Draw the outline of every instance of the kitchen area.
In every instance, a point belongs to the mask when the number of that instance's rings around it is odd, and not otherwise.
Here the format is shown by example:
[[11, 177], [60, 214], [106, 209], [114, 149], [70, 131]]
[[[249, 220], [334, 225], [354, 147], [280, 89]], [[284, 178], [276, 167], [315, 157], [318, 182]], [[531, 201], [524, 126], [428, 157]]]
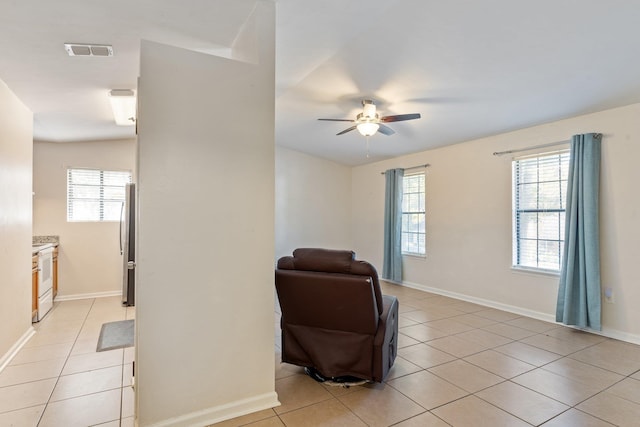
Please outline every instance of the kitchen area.
[[[123, 246], [126, 241], [119, 218], [126, 212], [123, 202], [101, 203], [99, 219], [85, 217], [87, 212], [94, 212], [92, 201], [69, 202], [74, 199], [70, 169], [85, 172], [100, 171], [99, 188], [110, 202], [114, 199], [113, 188], [120, 174], [135, 176], [136, 141], [131, 139], [108, 141], [51, 142], [39, 141], [33, 142], [33, 169], [31, 223], [29, 237], [32, 241], [31, 329], [23, 336], [24, 346], [9, 358], [3, 373], [6, 383], [0, 382], [0, 392], [5, 391], [4, 413], [0, 407], [0, 425], [66, 425], [91, 425], [109, 423], [130, 427], [134, 425], [133, 365], [135, 356], [135, 347], [99, 350], [103, 326], [111, 322], [132, 321], [135, 317], [132, 297], [123, 302], [123, 272], [123, 263], [126, 257]], [[25, 409], [18, 398], [21, 394], [13, 390], [29, 389], [29, 395], [34, 395], [32, 406]], [[94, 191], [80, 184], [78, 191]], [[45, 365], [47, 374], [39, 374]], [[111, 175], [103, 171], [119, 172]]]
[[[74, 168], [93, 170], [130, 171], [135, 182], [136, 139], [107, 141], [49, 142], [35, 140], [33, 151], [33, 180], [32, 255], [45, 255], [52, 249], [52, 265], [51, 296], [54, 302], [95, 298], [121, 296], [123, 280], [123, 255], [121, 251], [121, 230], [119, 222], [121, 203], [113, 207], [117, 217], [114, 221], [68, 221], [68, 170]], [[45, 293], [43, 303], [48, 304], [50, 296]], [[45, 286], [38, 289], [40, 293], [48, 288], [45, 280]], [[53, 259], [57, 252], [56, 264]]]
[[[41, 416], [43, 425], [73, 425], [69, 420], [56, 420], [56, 414], [91, 415], [100, 419], [76, 420], [75, 425], [91, 425], [122, 419], [122, 425], [133, 425], [133, 393], [130, 383], [134, 355], [133, 348], [95, 352], [101, 325], [107, 322], [134, 318], [136, 309], [121, 305], [123, 270], [118, 221], [68, 221], [67, 171], [71, 168], [123, 171], [130, 171], [135, 178], [137, 148], [135, 139], [59, 142], [39, 140], [33, 133], [33, 114], [0, 82], [0, 103], [8, 108], [0, 115], [0, 237], [2, 242], [0, 264], [3, 280], [0, 289], [0, 316], [3, 326], [0, 330], [0, 425], [37, 425]], [[28, 261], [26, 252], [31, 245], [31, 288], [27, 287]], [[93, 376], [109, 376], [108, 390]], [[69, 382], [76, 384], [71, 387], [64, 387]], [[56, 385], [60, 389], [54, 396]]]

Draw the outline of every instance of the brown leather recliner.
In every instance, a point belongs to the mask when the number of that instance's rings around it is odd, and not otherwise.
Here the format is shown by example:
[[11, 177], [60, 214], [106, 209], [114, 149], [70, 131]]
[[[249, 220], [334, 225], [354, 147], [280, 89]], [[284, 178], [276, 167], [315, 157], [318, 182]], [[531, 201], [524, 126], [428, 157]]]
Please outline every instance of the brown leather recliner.
[[355, 253], [350, 251], [304, 248], [295, 250], [292, 256], [285, 256], [278, 260], [275, 276], [275, 283], [282, 313], [281, 323], [282, 333], [282, 362], [313, 368], [327, 378], [348, 376], [382, 383], [396, 357], [398, 330], [398, 300], [392, 296], [382, 295], [376, 270], [369, 262], [355, 260]]

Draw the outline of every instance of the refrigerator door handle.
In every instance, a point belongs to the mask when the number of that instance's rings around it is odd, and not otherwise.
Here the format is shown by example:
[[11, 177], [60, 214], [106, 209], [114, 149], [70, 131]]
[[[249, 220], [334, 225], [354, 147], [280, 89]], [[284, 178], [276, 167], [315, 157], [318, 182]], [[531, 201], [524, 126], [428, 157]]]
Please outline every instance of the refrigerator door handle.
[[120, 222], [120, 226], [119, 231], [120, 229], [119, 236], [120, 254], [123, 255], [123, 231], [122, 231], [124, 219], [124, 209], [125, 203], [123, 202], [121, 206]]

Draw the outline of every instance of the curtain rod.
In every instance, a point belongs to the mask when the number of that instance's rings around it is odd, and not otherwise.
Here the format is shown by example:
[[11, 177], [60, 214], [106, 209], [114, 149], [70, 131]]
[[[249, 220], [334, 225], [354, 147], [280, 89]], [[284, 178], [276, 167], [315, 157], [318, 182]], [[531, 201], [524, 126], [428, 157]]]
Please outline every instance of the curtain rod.
[[[561, 141], [533, 146], [531, 146], [519, 149], [515, 149], [493, 153], [494, 156], [498, 156], [506, 154], [516, 153], [518, 152], [527, 151], [533, 149], [548, 147], [566, 144], [571, 143], [571, 140], [565, 140]], [[598, 139], [602, 137], [602, 133], [594, 133], [594, 137]]]
[[[420, 167], [426, 168], [430, 167], [430, 164], [426, 163], [428, 164], [424, 164], [410, 167], [406, 168], [402, 168], [405, 169], [411, 169], [422, 168]], [[386, 174], [384, 173], [386, 172], [381, 172], [382, 175]]]
[[560, 145], [567, 144], [571, 142], [571, 140], [563, 140], [565, 141], [560, 141], [551, 143], [532, 146], [527, 147], [519, 149], [515, 149], [498, 152], [493, 152], [494, 157], [495, 156], [499, 156], [507, 154], [515, 153], [540, 148], [555, 146]]

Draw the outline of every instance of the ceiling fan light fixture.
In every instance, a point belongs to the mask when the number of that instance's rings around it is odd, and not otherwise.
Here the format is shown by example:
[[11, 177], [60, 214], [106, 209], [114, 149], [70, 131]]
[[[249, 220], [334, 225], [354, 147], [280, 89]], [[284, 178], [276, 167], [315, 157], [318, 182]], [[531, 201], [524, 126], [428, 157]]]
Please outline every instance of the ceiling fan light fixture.
[[120, 90], [116, 89], [109, 92], [109, 98], [115, 121], [117, 125], [126, 126], [134, 125], [136, 121], [136, 98], [133, 90]]
[[369, 99], [364, 99], [362, 102], [363, 108], [362, 113], [357, 114], [355, 119], [329, 119], [321, 118], [317, 120], [326, 121], [350, 122], [355, 124], [335, 135], [340, 136], [357, 129], [360, 134], [366, 137], [372, 136], [378, 132], [387, 136], [392, 135], [396, 132], [393, 129], [386, 125], [387, 123], [412, 120], [421, 118], [420, 113], [416, 113], [393, 115], [389, 115], [380, 117], [376, 109], [374, 101]]
[[379, 124], [377, 123], [369, 122], [365, 122], [363, 123], [359, 123], [356, 127], [360, 134], [364, 136], [371, 136], [375, 134], [378, 130], [379, 128]]

